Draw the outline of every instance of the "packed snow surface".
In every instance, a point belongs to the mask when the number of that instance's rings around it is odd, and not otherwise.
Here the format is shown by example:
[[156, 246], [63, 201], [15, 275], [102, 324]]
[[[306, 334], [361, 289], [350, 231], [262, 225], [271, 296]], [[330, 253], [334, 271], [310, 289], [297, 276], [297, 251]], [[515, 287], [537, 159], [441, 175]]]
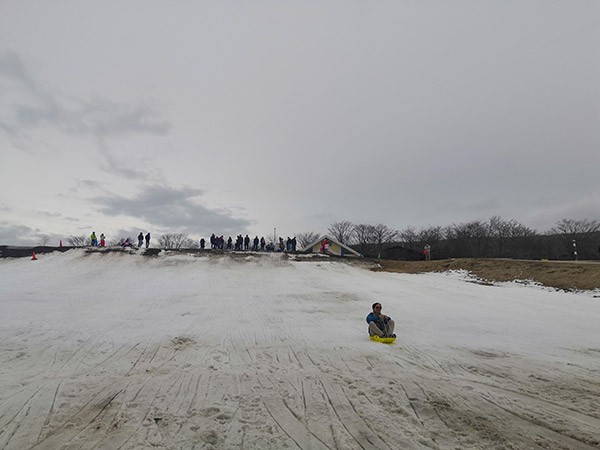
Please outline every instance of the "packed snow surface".
[[[0, 261], [0, 449], [76, 449], [218, 448], [261, 449], [540, 448], [598, 448], [600, 444], [600, 300], [589, 293], [566, 293], [510, 283], [494, 286], [480, 284], [463, 273], [409, 275], [369, 271], [367, 264], [326, 258], [306, 259], [278, 254], [161, 254], [151, 257], [142, 253], [73, 251]], [[396, 320], [397, 343], [388, 346], [368, 340], [366, 317], [374, 301], [383, 303], [383, 312]]]

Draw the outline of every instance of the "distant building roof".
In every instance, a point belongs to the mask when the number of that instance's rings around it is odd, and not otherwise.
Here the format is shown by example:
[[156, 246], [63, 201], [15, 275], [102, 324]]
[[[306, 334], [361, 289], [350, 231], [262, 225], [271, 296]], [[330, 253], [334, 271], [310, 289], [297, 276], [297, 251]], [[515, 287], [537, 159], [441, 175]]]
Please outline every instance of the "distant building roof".
[[303, 252], [307, 252], [313, 248], [316, 244], [320, 243], [325, 239], [336, 244], [345, 250], [355, 255], [355, 256], [362, 257], [363, 255], [346, 245], [326, 234], [318, 239], [306, 246], [302, 250]]

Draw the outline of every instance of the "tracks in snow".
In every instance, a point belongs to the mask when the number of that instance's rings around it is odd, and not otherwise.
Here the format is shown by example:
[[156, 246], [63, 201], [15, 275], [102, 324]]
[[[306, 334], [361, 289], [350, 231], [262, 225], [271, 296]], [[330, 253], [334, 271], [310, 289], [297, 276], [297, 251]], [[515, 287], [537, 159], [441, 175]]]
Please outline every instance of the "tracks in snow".
[[498, 445], [537, 448], [598, 448], [600, 419], [593, 402], [600, 386], [586, 371], [557, 371], [540, 363], [526, 362], [503, 355], [456, 353], [459, 357], [448, 361], [434, 351], [402, 345], [373, 347], [367, 354], [351, 348], [338, 348], [327, 352], [286, 343], [285, 337], [270, 344], [256, 342], [256, 336], [240, 336], [213, 347], [189, 338], [164, 338], [159, 342], [143, 341], [121, 346], [86, 339], [74, 351], [43, 351], [50, 368], [44, 376], [32, 371], [20, 386], [12, 386], [0, 396], [0, 447], [10, 449], [37, 448], [135, 448], [140, 446], [230, 448], [372, 449], [469, 447], [494, 448]]

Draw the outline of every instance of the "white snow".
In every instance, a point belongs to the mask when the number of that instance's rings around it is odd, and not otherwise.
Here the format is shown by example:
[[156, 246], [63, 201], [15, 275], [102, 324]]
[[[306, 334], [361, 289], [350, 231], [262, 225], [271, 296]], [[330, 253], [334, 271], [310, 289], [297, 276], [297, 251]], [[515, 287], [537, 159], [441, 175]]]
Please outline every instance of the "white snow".
[[[567, 293], [512, 283], [490, 286], [478, 284], [464, 272], [413, 275], [369, 271], [368, 265], [324, 258], [304, 260], [273, 254], [182, 255], [161, 253], [157, 258], [134, 253], [76, 251], [39, 255], [37, 259], [0, 259], [0, 448], [340, 448], [593, 448], [600, 445], [600, 413], [596, 405], [600, 389], [600, 301], [590, 293]], [[396, 322], [397, 342], [391, 346], [369, 341], [365, 317], [376, 300]]]

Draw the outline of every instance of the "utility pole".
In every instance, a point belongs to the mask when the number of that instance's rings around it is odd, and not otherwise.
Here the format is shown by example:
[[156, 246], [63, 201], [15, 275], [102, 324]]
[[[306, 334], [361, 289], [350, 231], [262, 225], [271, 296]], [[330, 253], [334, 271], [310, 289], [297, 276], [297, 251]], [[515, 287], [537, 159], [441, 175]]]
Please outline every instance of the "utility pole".
[[576, 241], [574, 238], [572, 241], [574, 257], [575, 261], [579, 260], [578, 259], [578, 255], [576, 245]]
[[273, 242], [275, 246], [276, 243], [276, 228], [274, 228], [274, 238]]

